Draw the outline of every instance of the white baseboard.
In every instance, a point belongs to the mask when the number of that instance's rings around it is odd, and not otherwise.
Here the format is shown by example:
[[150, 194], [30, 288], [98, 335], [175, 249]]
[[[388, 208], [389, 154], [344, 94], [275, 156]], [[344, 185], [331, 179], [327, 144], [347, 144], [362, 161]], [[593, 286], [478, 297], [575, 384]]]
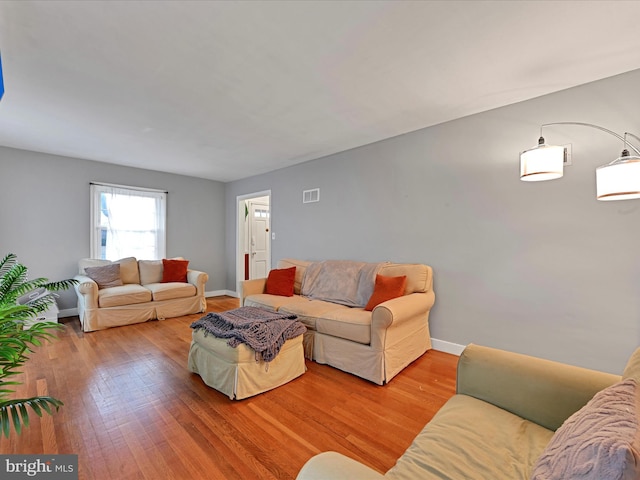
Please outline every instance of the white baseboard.
[[224, 295], [229, 296], [237, 298], [239, 298], [239, 296], [236, 292], [228, 290], [217, 290], [215, 291], [205, 292], [205, 297], [210, 298], [208, 297], [226, 296]]
[[455, 355], [460, 356], [466, 345], [462, 345], [438, 339], [432, 338], [432, 348], [435, 350]]
[[63, 318], [67, 317], [78, 316], [78, 312], [77, 308], [69, 308], [71, 309], [66, 309], [60, 310], [58, 314], [58, 318]]

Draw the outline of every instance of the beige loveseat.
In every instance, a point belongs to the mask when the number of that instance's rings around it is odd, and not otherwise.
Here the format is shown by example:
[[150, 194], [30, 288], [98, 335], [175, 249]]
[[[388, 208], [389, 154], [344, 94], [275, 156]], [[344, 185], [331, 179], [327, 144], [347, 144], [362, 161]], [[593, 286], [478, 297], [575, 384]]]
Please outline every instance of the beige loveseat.
[[306, 270], [316, 267], [319, 262], [285, 259], [278, 262], [278, 269], [296, 267], [294, 289], [292, 297], [265, 294], [266, 279], [247, 280], [241, 284], [241, 305], [259, 307], [284, 313], [295, 314], [307, 328], [304, 340], [306, 357], [322, 364], [327, 364], [381, 385], [389, 381], [403, 369], [431, 348], [428, 318], [430, 310], [434, 303], [433, 274], [431, 267], [420, 264], [401, 264], [387, 263], [377, 264], [374, 273], [389, 277], [407, 276], [407, 281], [404, 295], [379, 304], [371, 311], [301, 295], [309, 281]]
[[[78, 298], [78, 313], [82, 327], [85, 332], [144, 322], [153, 319], [162, 319], [202, 312], [206, 311], [205, 285], [209, 276], [204, 272], [193, 270], [187, 270], [187, 282], [176, 282], [162, 283], [163, 275], [163, 260], [140, 260], [130, 257], [113, 262], [107, 260], [83, 259], [79, 261], [79, 274], [74, 277], [79, 283], [74, 287]], [[109, 265], [115, 263], [119, 264], [120, 276], [123, 285], [99, 289], [97, 283], [86, 275], [85, 268]]]
[[336, 452], [327, 452], [314, 456], [304, 465], [297, 478], [303, 480], [357, 479], [362, 480], [400, 479], [405, 480], [460, 479], [520, 479], [545, 480], [578, 478], [583, 479], [640, 479], [640, 395], [637, 384], [640, 379], [640, 348], [632, 355], [622, 377], [514, 353], [473, 345], [469, 345], [459, 359], [456, 393], [424, 428], [394, 466], [384, 475], [358, 462]]

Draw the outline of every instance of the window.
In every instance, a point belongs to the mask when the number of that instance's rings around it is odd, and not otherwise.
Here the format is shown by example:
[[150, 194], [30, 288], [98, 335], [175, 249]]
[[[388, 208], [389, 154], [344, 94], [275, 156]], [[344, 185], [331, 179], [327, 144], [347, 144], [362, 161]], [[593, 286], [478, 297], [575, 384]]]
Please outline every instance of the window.
[[91, 257], [112, 260], [133, 256], [139, 259], [161, 259], [166, 257], [165, 240], [166, 206], [166, 192], [123, 186], [99, 184], [91, 184], [91, 230], [90, 234], [91, 248]]

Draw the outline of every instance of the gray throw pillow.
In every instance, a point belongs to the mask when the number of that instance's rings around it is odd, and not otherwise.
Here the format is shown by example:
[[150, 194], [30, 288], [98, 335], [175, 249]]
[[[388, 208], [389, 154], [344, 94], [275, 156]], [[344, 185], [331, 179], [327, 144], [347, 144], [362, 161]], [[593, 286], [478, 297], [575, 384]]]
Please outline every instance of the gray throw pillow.
[[88, 276], [98, 284], [98, 288], [101, 289], [123, 285], [120, 275], [120, 265], [116, 263], [97, 267], [86, 267], [85, 271]]
[[534, 466], [531, 480], [624, 480], [640, 478], [640, 393], [635, 379], [628, 379], [600, 391], [584, 407], [567, 419], [554, 435]]
[[163, 275], [163, 264], [162, 260], [139, 260], [138, 263], [140, 275], [140, 282], [142, 285], [146, 285], [154, 283], [161, 283]]

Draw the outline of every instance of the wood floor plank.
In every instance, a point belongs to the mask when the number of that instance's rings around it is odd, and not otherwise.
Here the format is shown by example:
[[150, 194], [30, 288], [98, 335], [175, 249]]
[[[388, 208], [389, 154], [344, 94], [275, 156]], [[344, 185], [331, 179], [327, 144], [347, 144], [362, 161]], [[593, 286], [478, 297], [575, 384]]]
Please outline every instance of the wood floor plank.
[[[79, 476], [80, 480], [165, 479], [294, 479], [304, 463], [315, 454], [329, 450], [339, 451], [383, 473], [391, 467], [423, 427], [454, 392], [457, 357], [431, 350], [405, 369], [387, 385], [380, 386], [328, 366], [307, 361], [307, 373], [283, 386], [243, 401], [234, 401], [205, 385], [199, 376], [188, 371], [187, 360], [191, 337], [190, 324], [203, 315], [198, 314], [87, 333], [82, 332], [77, 316], [61, 320], [65, 327], [56, 340], [35, 350], [18, 379], [25, 383], [17, 387], [16, 398], [47, 393], [65, 403], [58, 413], [41, 419], [32, 414], [31, 425], [22, 434], [0, 439], [0, 453], [73, 453], [79, 456]], [[208, 311], [223, 311], [238, 307], [238, 300], [231, 297], [208, 298]]]
[[[52, 416], [44, 415], [39, 423], [43, 441], [43, 450], [49, 453], [55, 454], [59, 453], [58, 448], [53, 420]], [[38, 379], [36, 382], [36, 388], [37, 396], [49, 396], [47, 383], [45, 379]]]

